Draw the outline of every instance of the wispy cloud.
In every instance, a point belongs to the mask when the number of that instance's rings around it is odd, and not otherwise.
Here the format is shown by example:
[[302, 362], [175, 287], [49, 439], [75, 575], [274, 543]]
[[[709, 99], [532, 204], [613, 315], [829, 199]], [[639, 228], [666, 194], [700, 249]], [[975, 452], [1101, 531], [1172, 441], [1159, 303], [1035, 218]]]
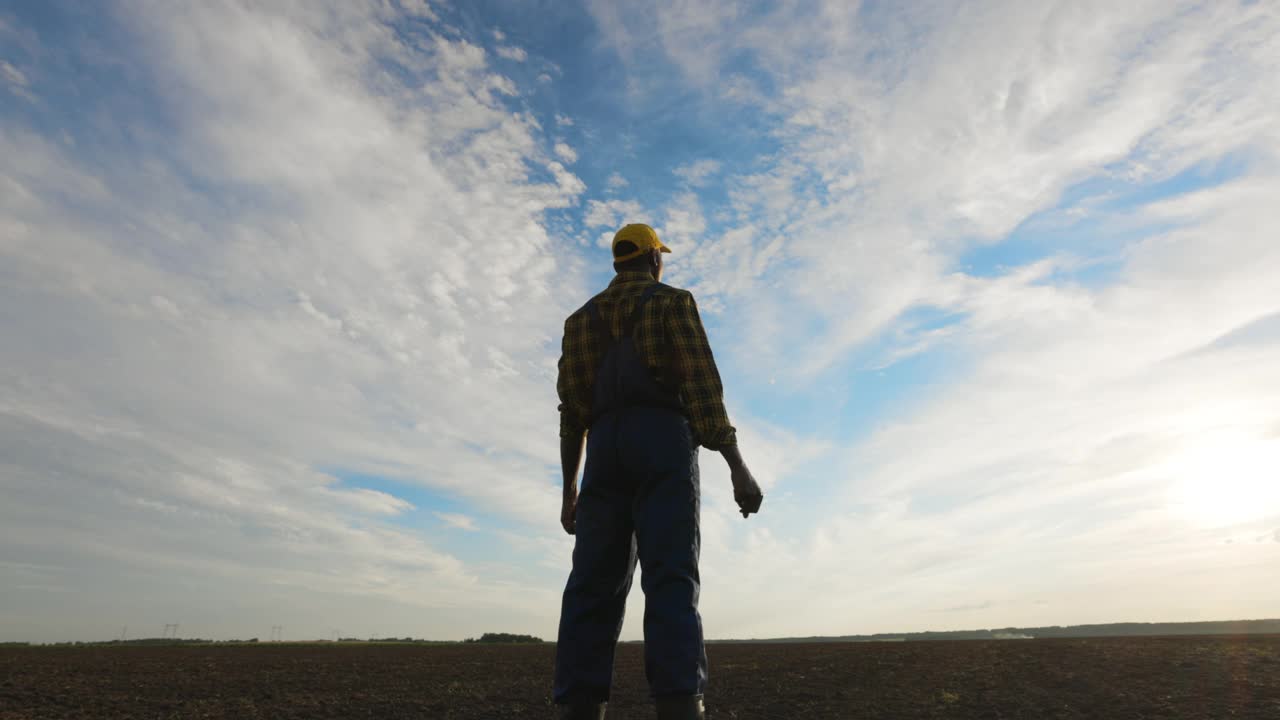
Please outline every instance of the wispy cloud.
[[608, 228], [614, 231], [623, 224], [634, 222], [643, 222], [640, 218], [645, 217], [645, 212], [640, 203], [634, 200], [621, 199], [601, 200], [591, 200], [587, 202], [583, 219], [584, 226], [590, 229], [595, 228]]
[[705, 184], [709, 178], [721, 170], [721, 162], [710, 159], [702, 159], [676, 168], [673, 173], [691, 186], [697, 187]]
[[989, 601], [985, 601], [976, 604], [960, 605], [948, 607], [942, 609], [943, 612], [969, 612], [977, 610], [985, 610], [991, 608], [993, 604]]
[[474, 519], [464, 514], [435, 512], [434, 514], [437, 518], [448, 526], [454, 528], [469, 531], [473, 531], [477, 530]]
[[525, 62], [528, 56], [526, 51], [522, 48], [513, 46], [498, 46], [495, 50], [498, 55], [502, 58], [516, 62]]
[[0, 59], [0, 78], [10, 92], [28, 101], [33, 101], [35, 97], [30, 90], [30, 83], [26, 75], [18, 68], [6, 61]]
[[554, 147], [555, 154], [563, 161], [570, 164], [577, 162], [578, 156], [576, 151], [569, 145], [563, 142], [557, 142]]

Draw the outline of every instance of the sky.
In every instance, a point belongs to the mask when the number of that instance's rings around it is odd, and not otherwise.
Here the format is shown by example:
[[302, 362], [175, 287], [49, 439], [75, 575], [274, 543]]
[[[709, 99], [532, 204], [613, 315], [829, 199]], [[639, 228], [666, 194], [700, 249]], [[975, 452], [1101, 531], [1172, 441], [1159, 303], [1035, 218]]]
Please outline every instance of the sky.
[[[553, 639], [573, 542], [561, 529], [555, 379], [563, 319], [610, 280], [608, 240], [621, 223], [649, 222], [673, 250], [663, 280], [694, 292], [718, 360], [743, 453], [767, 494], [759, 516], [737, 515], [724, 462], [702, 451], [702, 613], [708, 638], [745, 638], [1138, 621], [1165, 622], [1276, 617], [1280, 598], [1280, 6], [1275, 1], [941, 2], [590, 0], [280, 2], [121, 0], [92, 2], [0, 2], [0, 639], [38, 642], [158, 636], [173, 622], [183, 637], [291, 639], [408, 636], [447, 640], [508, 631]], [[643, 595], [636, 588], [622, 637], [640, 638]]]

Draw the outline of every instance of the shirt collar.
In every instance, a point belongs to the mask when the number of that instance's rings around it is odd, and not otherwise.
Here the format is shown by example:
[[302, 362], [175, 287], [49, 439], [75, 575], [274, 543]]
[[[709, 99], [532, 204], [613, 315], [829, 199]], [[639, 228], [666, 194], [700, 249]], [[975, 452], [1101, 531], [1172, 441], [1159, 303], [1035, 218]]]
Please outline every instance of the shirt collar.
[[650, 273], [642, 271], [623, 271], [617, 273], [615, 277], [609, 284], [610, 287], [617, 285], [632, 283], [644, 283], [646, 284], [656, 282]]

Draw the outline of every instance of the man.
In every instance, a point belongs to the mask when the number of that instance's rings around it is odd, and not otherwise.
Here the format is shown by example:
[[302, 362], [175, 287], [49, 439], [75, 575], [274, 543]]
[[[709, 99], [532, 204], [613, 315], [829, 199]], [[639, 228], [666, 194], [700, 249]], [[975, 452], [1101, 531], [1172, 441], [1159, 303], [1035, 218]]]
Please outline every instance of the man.
[[[638, 556], [646, 601], [644, 622], [646, 674], [660, 720], [701, 719], [707, 674], [699, 602], [699, 445], [721, 453], [730, 467], [735, 499], [744, 518], [759, 510], [763, 494], [738, 451], [735, 432], [725, 412], [721, 382], [692, 294], [660, 283], [664, 254], [670, 252], [649, 225], [631, 224], [619, 230], [612, 241], [615, 277], [608, 287], [566, 320], [558, 382], [562, 466], [564, 486], [561, 521], [566, 532], [576, 535], [572, 569], [563, 596], [556, 659], [554, 697], [565, 718], [603, 719], [612, 681], [614, 652], [623, 621], [625, 604]], [[585, 443], [586, 462], [580, 491], [576, 479]]]

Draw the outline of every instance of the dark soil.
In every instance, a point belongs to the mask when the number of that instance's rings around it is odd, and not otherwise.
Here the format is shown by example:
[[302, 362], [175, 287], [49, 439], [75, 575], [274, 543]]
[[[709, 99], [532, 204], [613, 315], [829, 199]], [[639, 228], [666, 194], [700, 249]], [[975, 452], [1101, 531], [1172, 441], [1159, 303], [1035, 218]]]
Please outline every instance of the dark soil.
[[[1280, 635], [1238, 637], [1122, 638], [891, 643], [763, 644], [711, 644], [711, 686], [706, 700], [713, 719], [782, 718], [1143, 719], [1170, 718], [1275, 720], [1280, 717]], [[56, 647], [0, 648], [0, 720], [66, 719], [325, 718], [554, 718], [549, 692], [554, 645], [471, 645], [261, 644], [158, 647]], [[644, 681], [641, 645], [620, 646], [611, 718], [652, 718]]]

